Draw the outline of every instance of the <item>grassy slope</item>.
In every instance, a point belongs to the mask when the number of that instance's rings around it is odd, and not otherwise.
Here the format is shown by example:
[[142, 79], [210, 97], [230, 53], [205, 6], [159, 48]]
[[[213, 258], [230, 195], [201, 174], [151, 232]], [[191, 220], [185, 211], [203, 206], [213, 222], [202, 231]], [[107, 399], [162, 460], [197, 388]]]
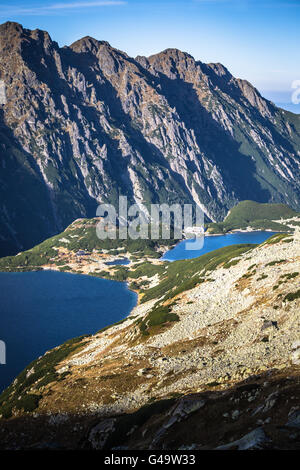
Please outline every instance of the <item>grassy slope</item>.
[[170, 321], [178, 321], [177, 315], [170, 312], [172, 305], [171, 300], [181, 293], [191, 289], [203, 282], [210, 282], [209, 278], [205, 276], [221, 265], [226, 268], [238, 263], [240, 255], [256, 247], [258, 245], [250, 244], [241, 244], [224, 247], [203, 255], [192, 260], [186, 260], [176, 261], [168, 264], [165, 271], [160, 276], [160, 282], [156, 286], [146, 290], [141, 300], [143, 302], [153, 299], [159, 299], [158, 301], [140, 324], [140, 328], [143, 334], [149, 334], [151, 327], [163, 324]]
[[277, 231], [291, 230], [283, 223], [274, 222], [274, 220], [287, 219], [296, 216], [297, 212], [292, 209], [288, 206], [284, 204], [276, 204], [260, 203], [253, 201], [243, 201], [233, 207], [223, 222], [209, 224], [208, 229], [209, 233], [225, 233], [231, 230], [238, 229], [244, 229], [249, 226], [255, 229], [267, 229]]
[[71, 251], [86, 250], [90, 252], [93, 250], [110, 250], [110, 254], [118, 254], [127, 251], [131, 253], [135, 253], [140, 256], [143, 255], [155, 258], [162, 256], [156, 251], [161, 246], [171, 246], [177, 241], [173, 239], [167, 240], [139, 240], [125, 239], [127, 240], [111, 239], [101, 240], [97, 237], [96, 230], [97, 219], [86, 219], [73, 222], [65, 231], [55, 236], [48, 239], [31, 249], [14, 256], [9, 256], [0, 259], [0, 271], [23, 271], [36, 270], [41, 266], [49, 263], [50, 260], [54, 260], [57, 256], [57, 248], [65, 248]]
[[[156, 252], [160, 245], [167, 246], [174, 244], [175, 240], [127, 240], [111, 239], [101, 240], [97, 237], [96, 230], [97, 219], [82, 219], [72, 223], [65, 231], [57, 235], [46, 240], [33, 248], [15, 256], [9, 256], [0, 259], [0, 271], [11, 271], [36, 269], [41, 266], [49, 263], [50, 260], [56, 258], [57, 252], [56, 248], [65, 248], [75, 252], [81, 249], [89, 251], [95, 250], [110, 250], [110, 254], [116, 254], [122, 250], [132, 253], [143, 254], [154, 258], [161, 256]], [[263, 204], [252, 201], [243, 201], [233, 208], [223, 222], [209, 224], [208, 228], [208, 232], [213, 233], [225, 233], [234, 229], [241, 229], [250, 226], [255, 229], [268, 229], [276, 231], [286, 231], [291, 230], [286, 226], [272, 221], [292, 217], [298, 214], [294, 210], [283, 204]]]
[[59, 380], [63, 380], [67, 372], [59, 375], [54, 368], [58, 363], [84, 345], [84, 336], [69, 340], [31, 363], [18, 375], [14, 381], [0, 396], [0, 413], [4, 418], [9, 418], [12, 414], [13, 409], [28, 411], [33, 411], [38, 405], [40, 398], [39, 393], [30, 393], [30, 387], [38, 381], [38, 389], [45, 386], [49, 383]]
[[[135, 278], [149, 270], [149, 275], [157, 274], [161, 277], [158, 285], [143, 292], [142, 302], [157, 298], [156, 304], [143, 320], [136, 320], [140, 330], [143, 335], [155, 334], [155, 327], [160, 327], [170, 322], [178, 320], [178, 316], [170, 311], [170, 307], [176, 302], [175, 296], [190, 289], [203, 282], [210, 282], [209, 273], [221, 265], [226, 268], [239, 263], [239, 256], [257, 246], [244, 244], [224, 247], [191, 260], [178, 261], [156, 266], [143, 263], [129, 274]], [[84, 336], [69, 341], [47, 353], [40, 358], [32, 362], [0, 396], [0, 413], [5, 417], [10, 417], [14, 409], [22, 409], [26, 411], [32, 411], [38, 407], [41, 392], [44, 386], [53, 381], [63, 380], [64, 375], [57, 376], [56, 367], [63, 359], [68, 357], [84, 344]], [[285, 238], [287, 234], [278, 234], [273, 236], [263, 244], [276, 243]], [[27, 374], [30, 370], [33, 374]], [[34, 390], [31, 389], [34, 383]]]
[[257, 220], [277, 220], [281, 218], [289, 218], [297, 215], [296, 211], [284, 204], [272, 204], [258, 203], [254, 201], [242, 201], [236, 206], [232, 209], [224, 221], [226, 223], [246, 223]]

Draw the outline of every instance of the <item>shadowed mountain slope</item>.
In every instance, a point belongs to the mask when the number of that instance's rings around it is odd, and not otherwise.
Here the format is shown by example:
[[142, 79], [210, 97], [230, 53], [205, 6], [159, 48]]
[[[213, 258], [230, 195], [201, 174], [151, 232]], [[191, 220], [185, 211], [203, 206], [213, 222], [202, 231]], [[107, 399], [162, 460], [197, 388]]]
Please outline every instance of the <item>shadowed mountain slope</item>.
[[16, 23], [9, 22], [0, 26], [0, 79], [5, 82], [7, 103], [0, 106], [1, 203], [0, 216], [1, 241], [0, 255], [11, 254], [31, 246], [63, 229], [77, 217], [95, 217], [96, 206], [102, 201], [116, 203], [120, 194], [128, 196], [130, 202], [198, 203], [209, 220], [220, 221], [237, 202], [248, 199], [264, 202], [286, 203], [298, 210], [300, 206], [299, 169], [300, 135], [300, 117], [278, 108], [260, 95], [256, 89], [246, 81], [234, 78], [222, 64], [202, 64], [188, 54], [175, 49], [169, 49], [148, 58], [140, 56], [134, 59], [106, 43], [86, 36], [68, 47], [60, 48], [45, 31], [31, 31]]

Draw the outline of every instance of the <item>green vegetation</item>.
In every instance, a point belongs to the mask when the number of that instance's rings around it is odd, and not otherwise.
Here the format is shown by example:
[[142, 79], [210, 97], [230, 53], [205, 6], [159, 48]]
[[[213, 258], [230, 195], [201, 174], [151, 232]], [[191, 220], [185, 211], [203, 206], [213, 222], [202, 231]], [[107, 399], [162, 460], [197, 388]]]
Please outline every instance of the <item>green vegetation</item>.
[[228, 264], [231, 260], [252, 249], [258, 245], [251, 244], [242, 244], [224, 247], [191, 260], [176, 261], [168, 264], [166, 272], [161, 281], [158, 285], [147, 290], [142, 298], [142, 302], [161, 297], [165, 300], [172, 298], [179, 294], [196, 286], [196, 285], [205, 281], [205, 274], [216, 269], [217, 266]]
[[116, 267], [116, 269], [113, 269], [113, 272], [109, 272], [105, 271], [99, 273], [99, 274], [92, 272], [91, 275], [93, 276], [100, 277], [108, 279], [117, 281], [122, 282], [126, 281], [128, 278], [128, 268], [123, 266], [119, 266], [121, 267]]
[[242, 277], [242, 279], [246, 279], [250, 278], [254, 275], [256, 274], [256, 270], [253, 270], [253, 271], [245, 273]]
[[284, 219], [293, 217], [297, 215], [296, 211], [295, 211], [284, 204], [270, 204], [260, 203], [252, 201], [243, 201], [234, 207], [233, 207], [228, 215], [224, 220], [225, 223], [230, 224], [247, 224], [250, 222], [259, 220], [278, 220], [282, 218]]
[[63, 360], [84, 344], [82, 340], [84, 336], [69, 340], [60, 346], [52, 350], [28, 365], [25, 370], [20, 373], [15, 380], [0, 396], [0, 413], [3, 417], [8, 418], [12, 415], [13, 408], [20, 409], [24, 409], [24, 411], [33, 411], [38, 405], [40, 396], [36, 394], [32, 394], [31, 389], [33, 385], [38, 389], [53, 381], [62, 380], [66, 374], [57, 374], [55, 367]]
[[[81, 250], [88, 252], [108, 250], [112, 254], [119, 254], [119, 252], [126, 251], [153, 258], [160, 258], [161, 254], [158, 249], [162, 246], [171, 246], [178, 241], [173, 239], [168, 240], [162, 239], [155, 240], [145, 239], [147, 240], [140, 239], [134, 240], [130, 239], [122, 240], [118, 239], [118, 230], [116, 235], [116, 239], [98, 239], [96, 231], [97, 219], [87, 219], [75, 222], [68, 227], [65, 231], [55, 236], [48, 239], [31, 249], [14, 256], [5, 257], [0, 259], [0, 271], [26, 271], [35, 270], [44, 265], [50, 262], [59, 266], [63, 266], [66, 262], [57, 259], [58, 253], [56, 248], [64, 248], [74, 252]], [[61, 270], [67, 270], [66, 265]]]
[[[276, 290], [280, 285], [285, 284], [290, 280], [294, 279], [299, 276], [299, 272], [295, 272], [291, 273], [287, 273], [280, 276], [280, 279], [277, 284], [273, 286], [273, 290]], [[285, 298], [285, 300], [291, 301], [292, 300], [296, 300], [294, 299], [298, 298], [297, 293], [292, 293], [287, 295]], [[284, 294], [279, 294], [282, 295]]]
[[128, 319], [126, 318], [123, 319], [113, 324], [108, 325], [97, 331], [96, 334], [99, 334], [115, 326], [119, 325], [123, 323]]
[[270, 221], [266, 219], [264, 220], [258, 220], [250, 222], [250, 227], [255, 230], [263, 230], [261, 231], [268, 230], [280, 232], [286, 231], [285, 232], [292, 230], [289, 227], [281, 223]]
[[29, 394], [22, 396], [20, 400], [17, 401], [16, 405], [16, 409], [21, 410], [23, 409], [26, 412], [30, 412], [37, 408], [40, 400], [42, 396], [35, 394]]
[[263, 274], [258, 278], [257, 277], [257, 281], [263, 280], [269, 277], [267, 276], [269, 275]]
[[146, 316], [143, 321], [139, 320], [138, 323], [142, 334], [149, 335], [149, 328], [170, 322], [179, 320], [178, 315], [170, 311], [173, 304], [161, 305], [165, 302], [173, 298], [181, 293], [191, 289], [204, 282], [211, 282], [213, 279], [206, 279], [205, 275], [221, 265], [228, 266], [233, 259], [252, 249], [258, 245], [250, 244], [237, 245], [224, 247], [191, 260], [176, 261], [168, 264], [164, 273], [160, 274], [161, 278], [159, 284], [145, 291], [143, 296], [140, 302], [145, 302], [152, 299], [160, 299]]
[[224, 264], [223, 266], [225, 269], [229, 269], [229, 268], [238, 264], [240, 260], [238, 259], [233, 259], [233, 260]]
[[205, 385], [208, 387], [216, 387], [220, 385], [220, 383], [215, 381], [211, 382], [210, 382]]
[[256, 268], [256, 264], [251, 264], [253, 265], [249, 266], [248, 271], [252, 270], [255, 266]]
[[285, 279], [287, 281], [293, 279], [299, 275], [299, 272], [292, 272], [294, 273], [290, 273], [284, 274], [281, 276], [280, 277]]
[[163, 265], [152, 264], [151, 262], [143, 262], [138, 265], [134, 270], [129, 272], [128, 275], [129, 278], [136, 279], [143, 276], [148, 276], [146, 277], [150, 278], [157, 274], [162, 275], [165, 271], [167, 266]]
[[151, 310], [151, 311], [140, 324], [140, 329], [143, 334], [148, 334], [148, 328], [165, 324], [165, 323], [170, 322], [179, 321], [178, 315], [170, 312], [170, 306], [158, 306]]
[[110, 271], [91, 272], [90, 275], [117, 281], [126, 281], [130, 282], [131, 289], [135, 284], [137, 287], [149, 284], [147, 280], [141, 281], [138, 284], [133, 281], [133, 279], [137, 279], [144, 276], [150, 278], [157, 274], [161, 275], [165, 272], [166, 266], [157, 264], [152, 264], [151, 261], [144, 261], [146, 262], [139, 263], [134, 269], [130, 270], [128, 266], [112, 266]]
[[216, 234], [226, 233], [231, 230], [244, 229], [248, 227], [258, 230], [287, 231], [291, 230], [287, 225], [273, 221], [276, 220], [285, 219], [293, 217], [297, 215], [295, 211], [286, 205], [282, 204], [269, 204], [259, 203], [252, 201], [243, 201], [233, 207], [223, 222], [213, 223], [208, 224], [207, 229], [209, 233]]
[[281, 233], [279, 234], [275, 234], [273, 235], [264, 242], [263, 241], [262, 245], [272, 245], [278, 243], [282, 241], [285, 241], [286, 237], [290, 236], [289, 235], [285, 233]]
[[266, 268], [268, 266], [273, 266], [284, 263], [287, 261], [284, 259], [280, 259], [282, 260], [275, 260], [266, 264]]
[[290, 293], [285, 296], [283, 300], [286, 301], [293, 301], [297, 299], [300, 299], [300, 290], [295, 291], [297, 292]]

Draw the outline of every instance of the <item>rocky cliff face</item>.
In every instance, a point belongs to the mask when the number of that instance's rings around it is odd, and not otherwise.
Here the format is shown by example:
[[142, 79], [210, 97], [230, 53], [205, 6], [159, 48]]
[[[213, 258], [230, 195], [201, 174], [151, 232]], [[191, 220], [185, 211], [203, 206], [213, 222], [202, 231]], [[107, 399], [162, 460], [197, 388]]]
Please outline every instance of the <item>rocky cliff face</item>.
[[211, 220], [221, 220], [235, 203], [246, 198], [261, 201], [285, 202], [295, 208], [300, 208], [299, 169], [300, 141], [300, 117], [278, 108], [263, 98], [253, 86], [246, 81], [234, 78], [222, 64], [206, 64], [196, 61], [188, 54], [171, 48], [157, 55], [133, 59], [105, 42], [86, 37], [67, 47], [60, 48], [45, 31], [31, 31], [11, 22], [0, 25], [0, 78], [6, 85], [7, 104], [0, 105], [1, 197], [0, 225], [1, 229], [1, 255], [9, 254], [31, 246], [62, 229], [78, 216], [94, 216], [98, 202], [116, 202], [119, 194], [128, 195], [131, 202], [197, 202]]

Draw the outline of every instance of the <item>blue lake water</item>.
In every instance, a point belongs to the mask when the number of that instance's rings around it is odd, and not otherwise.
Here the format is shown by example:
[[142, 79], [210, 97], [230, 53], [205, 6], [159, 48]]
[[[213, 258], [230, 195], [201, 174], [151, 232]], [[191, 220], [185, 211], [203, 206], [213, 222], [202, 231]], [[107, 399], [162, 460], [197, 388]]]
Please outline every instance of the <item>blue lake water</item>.
[[113, 261], [108, 262], [104, 263], [109, 266], [112, 265], [126, 265], [130, 264], [130, 260], [127, 258], [123, 258], [121, 259], [117, 259]]
[[[50, 349], [73, 337], [93, 333], [106, 326], [116, 322], [126, 317], [137, 303], [137, 295], [128, 289], [126, 284], [89, 276], [50, 271], [39, 271], [23, 273], [0, 273], [0, 339], [6, 343], [7, 365], [0, 365], [0, 391], [4, 388], [32, 361]], [[163, 259], [171, 261], [194, 258], [221, 247], [234, 244], [249, 243], [260, 243], [271, 236], [274, 232], [252, 232], [204, 237], [204, 246], [197, 250], [187, 250], [186, 246], [189, 241], [182, 241], [164, 255]]]
[[22, 273], [0, 273], [0, 339], [6, 343], [6, 365], [0, 365], [0, 390], [7, 386], [26, 365], [50, 349], [73, 337], [93, 333], [106, 326], [116, 322], [126, 317], [137, 303], [137, 295], [128, 289], [125, 283], [107, 280], [89, 276], [50, 271], [39, 271]]
[[[165, 253], [162, 259], [164, 260], [171, 261], [187, 259], [191, 259], [202, 255], [222, 247], [237, 244], [258, 244], [263, 242], [276, 232], [272, 232], [259, 231], [255, 232], [237, 232], [230, 234], [213, 236], [201, 237], [200, 241], [186, 240], [180, 242], [172, 249]], [[190, 249], [186, 248], [190, 247]]]

